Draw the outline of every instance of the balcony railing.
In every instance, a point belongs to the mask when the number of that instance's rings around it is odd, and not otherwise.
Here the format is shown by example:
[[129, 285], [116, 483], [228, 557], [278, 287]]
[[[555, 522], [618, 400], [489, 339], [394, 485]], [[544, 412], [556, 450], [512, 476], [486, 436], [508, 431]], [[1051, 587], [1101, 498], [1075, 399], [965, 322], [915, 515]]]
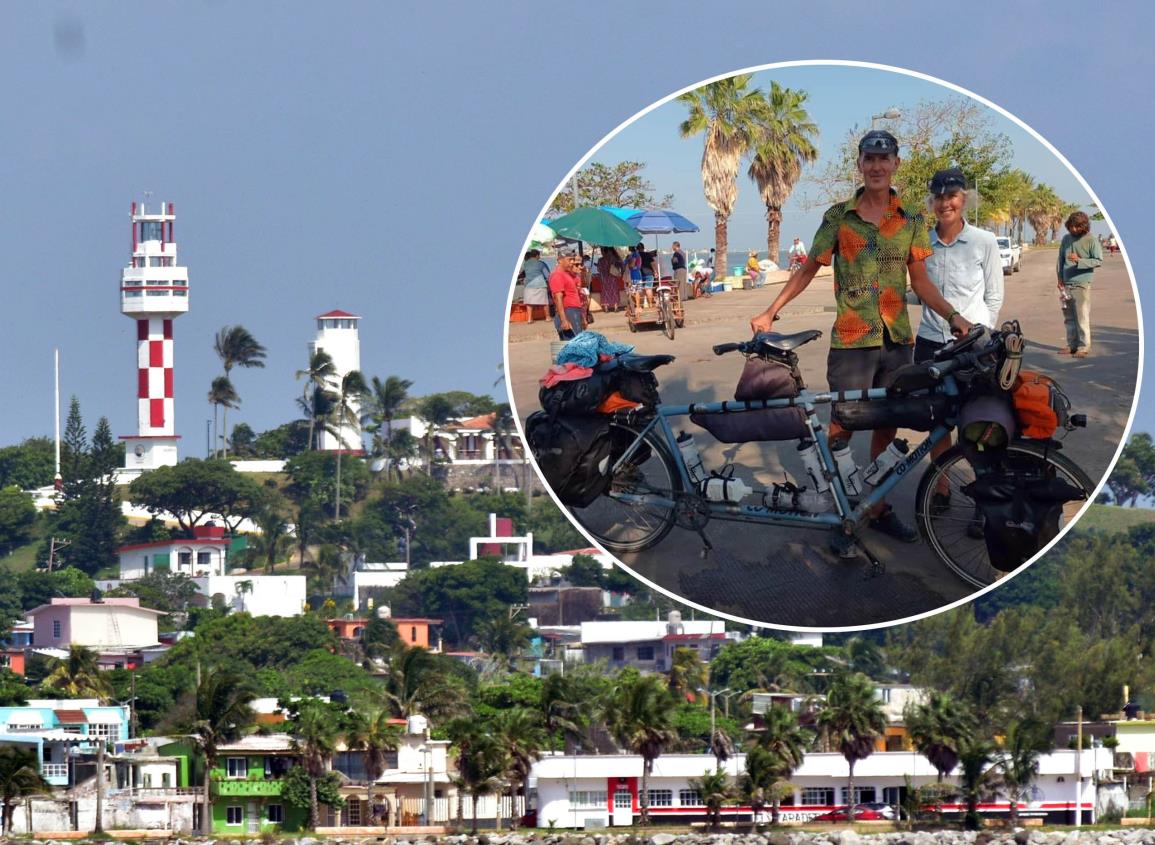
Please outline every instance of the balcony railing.
[[211, 788], [212, 794], [217, 797], [273, 796], [282, 795], [283, 782], [279, 780], [257, 780], [235, 779], [213, 781]]
[[43, 763], [41, 769], [42, 776], [46, 779], [68, 778], [68, 765], [65, 763]]

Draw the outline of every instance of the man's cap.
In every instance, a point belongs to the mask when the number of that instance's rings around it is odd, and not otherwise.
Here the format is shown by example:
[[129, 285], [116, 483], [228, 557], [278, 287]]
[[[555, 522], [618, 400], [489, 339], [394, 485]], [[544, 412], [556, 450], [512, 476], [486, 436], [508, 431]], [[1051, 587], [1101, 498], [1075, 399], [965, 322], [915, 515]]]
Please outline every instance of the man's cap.
[[890, 132], [883, 130], [871, 130], [862, 137], [858, 145], [859, 154], [892, 154], [897, 155], [899, 150], [897, 139]]
[[965, 176], [960, 168], [954, 167], [936, 171], [929, 181], [928, 186], [930, 193], [937, 196], [943, 194], [966, 190], [967, 186]]

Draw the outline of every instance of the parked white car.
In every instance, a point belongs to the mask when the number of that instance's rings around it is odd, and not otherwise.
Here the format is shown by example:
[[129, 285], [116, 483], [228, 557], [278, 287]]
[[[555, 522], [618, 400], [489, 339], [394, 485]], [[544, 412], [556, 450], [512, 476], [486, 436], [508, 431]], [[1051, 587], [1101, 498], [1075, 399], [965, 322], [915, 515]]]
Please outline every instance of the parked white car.
[[1013, 272], [1018, 272], [1021, 267], [1021, 255], [1022, 249], [1021, 244], [1013, 243], [1009, 237], [997, 236], [997, 242], [1002, 262], [1002, 267], [1004, 275], [1009, 275]]

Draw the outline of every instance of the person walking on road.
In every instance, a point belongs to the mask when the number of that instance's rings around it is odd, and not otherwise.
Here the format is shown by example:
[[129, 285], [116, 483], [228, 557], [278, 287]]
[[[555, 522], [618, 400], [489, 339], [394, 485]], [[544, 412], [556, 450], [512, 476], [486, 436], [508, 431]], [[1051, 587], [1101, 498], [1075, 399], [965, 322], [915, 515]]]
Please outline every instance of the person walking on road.
[[581, 262], [577, 254], [571, 251], [565, 251], [559, 254], [557, 264], [549, 279], [549, 290], [555, 306], [555, 326], [560, 340], [570, 340], [585, 329], [584, 315], [585, 311], [581, 293]]
[[1091, 297], [1091, 284], [1094, 270], [1102, 264], [1102, 249], [1097, 239], [1090, 235], [1090, 219], [1084, 212], [1076, 211], [1069, 216], [1065, 224], [1068, 234], [1063, 236], [1060, 244], [1057, 269], [1058, 285], [1063, 304], [1067, 348], [1063, 354], [1070, 354], [1077, 358], [1086, 358], [1091, 352], [1091, 326], [1090, 319]]
[[673, 279], [677, 289], [679, 298], [684, 302], [691, 297], [691, 289], [688, 281], [687, 258], [678, 241], [674, 241], [672, 245], [671, 264]]
[[[753, 332], [769, 331], [782, 308], [807, 288], [821, 266], [833, 265], [836, 313], [827, 365], [827, 378], [830, 391], [861, 390], [886, 386], [898, 369], [912, 362], [914, 338], [906, 305], [907, 278], [924, 305], [940, 316], [956, 337], [969, 331], [972, 323], [943, 297], [927, 274], [925, 260], [933, 253], [922, 214], [904, 209], [891, 183], [900, 163], [898, 141], [889, 132], [874, 129], [862, 137], [858, 146], [857, 166], [864, 183], [850, 200], [835, 204], [825, 212], [804, 265], [793, 273], [771, 305], [750, 322]], [[903, 542], [916, 542], [918, 531], [901, 520], [890, 505], [884, 502], [871, 514], [870, 527]], [[875, 459], [896, 436], [896, 428], [873, 430], [870, 454]], [[832, 448], [842, 448], [851, 437], [838, 423], [835, 404], [829, 431]], [[841, 556], [854, 556], [854, 545], [850, 537], [835, 533], [834, 548]]]

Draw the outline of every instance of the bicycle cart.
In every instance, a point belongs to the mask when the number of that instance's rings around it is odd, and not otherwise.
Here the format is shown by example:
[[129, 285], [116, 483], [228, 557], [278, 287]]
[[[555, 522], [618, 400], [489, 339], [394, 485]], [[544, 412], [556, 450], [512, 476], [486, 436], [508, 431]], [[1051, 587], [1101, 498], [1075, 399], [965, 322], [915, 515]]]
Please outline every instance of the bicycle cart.
[[684, 326], [684, 311], [677, 284], [671, 280], [666, 279], [659, 282], [632, 284], [627, 291], [626, 313], [628, 329], [635, 333], [640, 325], [657, 325], [672, 341], [675, 336], [675, 330]]
[[[980, 327], [941, 350], [933, 361], [909, 365], [897, 373], [891, 387], [835, 392], [806, 390], [798, 373], [795, 350], [822, 335], [816, 329], [789, 335], [764, 332], [750, 341], [715, 345], [715, 354], [742, 352], [754, 376], [744, 390], [745, 370], [734, 401], [672, 405], [661, 403], [651, 371], [673, 360], [673, 356], [622, 356], [613, 365], [652, 381], [651, 393], [634, 409], [615, 411], [605, 423], [605, 458], [587, 451], [586, 462], [607, 467], [604, 486], [584, 488], [577, 502], [557, 493], [589, 534], [613, 553], [637, 552], [657, 545], [675, 525], [699, 533], [705, 554], [711, 546], [703, 530], [713, 520], [826, 529], [840, 535], [842, 548], [866, 556], [868, 576], [884, 573], [884, 566], [863, 542], [860, 531], [874, 508], [953, 430], [960, 429], [959, 443], [930, 463], [917, 489], [915, 514], [922, 537], [948, 569], [973, 586], [985, 587], [1032, 559], [1091, 495], [1095, 483], [1063, 453], [1054, 435], [1087, 425], [1084, 416], [1072, 413], [1059, 387], [1048, 381], [1054, 406], [1051, 433], [1028, 437], [1019, 401], [1021, 336], [1016, 322], [997, 332]], [[762, 490], [749, 488], [727, 465], [721, 472], [705, 469], [690, 436], [676, 436], [672, 422], [687, 419], [724, 443], [796, 440], [809, 488], [787, 481]], [[848, 448], [831, 442], [815, 408], [836, 402], [839, 421], [848, 432], [896, 427], [928, 432], [918, 445], [897, 440], [867, 467], [855, 467]], [[546, 443], [535, 441], [535, 419], [527, 423], [528, 440], [552, 487]], [[999, 427], [1000, 415], [974, 415], [993, 401], [1010, 412], [1012, 391], [1016, 418]], [[773, 380], [772, 399], [749, 398]], [[546, 432], [547, 415], [539, 411], [537, 424]]]

